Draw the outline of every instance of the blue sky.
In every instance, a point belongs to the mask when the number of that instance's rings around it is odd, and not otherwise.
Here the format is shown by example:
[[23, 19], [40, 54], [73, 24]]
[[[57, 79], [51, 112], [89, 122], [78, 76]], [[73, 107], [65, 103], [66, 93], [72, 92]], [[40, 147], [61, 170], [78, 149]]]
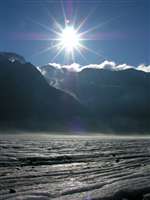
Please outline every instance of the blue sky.
[[[85, 35], [91, 39], [82, 43], [96, 53], [85, 51], [82, 52], [86, 59], [86, 61], [75, 51], [75, 62], [79, 63], [82, 65], [101, 62], [105, 59], [114, 61], [117, 63], [124, 63], [136, 66], [140, 64], [144, 64], [146, 65], [150, 64], [150, 0], [86, 0], [78, 1], [68, 0], [64, 1], [38, 0], [0, 0], [0, 51], [7, 51], [19, 53], [32, 63], [38, 65], [42, 65], [52, 61], [57, 52], [56, 49], [39, 53], [40, 51], [44, 50], [52, 45], [52, 43], [49, 39], [56, 36], [47, 28], [56, 29], [53, 19], [54, 17], [63, 27], [64, 21], [62, 7], [63, 7], [67, 18], [72, 23], [76, 18], [76, 22], [75, 26], [78, 26], [85, 17], [90, 15], [80, 31], [82, 32], [87, 30], [92, 27], [98, 26], [97, 28]], [[64, 59], [64, 50], [60, 55], [54, 59], [54, 62], [63, 64], [67, 64], [73, 62], [71, 59]]]

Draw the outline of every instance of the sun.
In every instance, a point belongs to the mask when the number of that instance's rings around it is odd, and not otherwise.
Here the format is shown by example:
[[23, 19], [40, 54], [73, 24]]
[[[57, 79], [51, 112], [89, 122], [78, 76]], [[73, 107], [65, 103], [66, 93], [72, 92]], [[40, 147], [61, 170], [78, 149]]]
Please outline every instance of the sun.
[[68, 53], [73, 53], [74, 50], [80, 48], [81, 44], [81, 39], [80, 35], [77, 31], [73, 26], [67, 26], [63, 29], [62, 30], [58, 39], [59, 43], [58, 41], [58, 46], [59, 46], [64, 49], [66, 49], [64, 50]]
[[95, 33], [93, 32], [104, 24], [107, 24], [108, 22], [114, 20], [112, 19], [101, 24], [96, 25], [88, 29], [84, 29], [84, 25], [87, 21], [90, 15], [90, 14], [78, 22], [76, 20], [77, 16], [71, 17], [74, 19], [69, 19], [66, 15], [64, 8], [62, 6], [63, 16], [64, 20], [63, 23], [59, 23], [53, 16], [51, 16], [54, 26], [52, 28], [44, 24], [42, 24], [38, 22], [33, 22], [39, 25], [43, 28], [49, 31], [50, 33], [47, 40], [50, 41], [50, 45], [46, 48], [43, 49], [39, 52], [36, 55], [44, 53], [48, 51], [54, 50], [55, 54], [54, 55], [51, 59], [51, 62], [54, 62], [58, 56], [62, 54], [63, 57], [60, 58], [64, 57], [64, 61], [68, 63], [68, 62], [72, 61], [74, 63], [76, 62], [77, 58], [82, 57], [82, 58], [87, 64], [88, 60], [88, 59], [85, 55], [84, 57], [84, 52], [88, 52], [94, 54], [99, 58], [107, 60], [107, 58], [102, 54], [88, 47], [89, 41], [94, 41], [99, 40], [99, 33]]

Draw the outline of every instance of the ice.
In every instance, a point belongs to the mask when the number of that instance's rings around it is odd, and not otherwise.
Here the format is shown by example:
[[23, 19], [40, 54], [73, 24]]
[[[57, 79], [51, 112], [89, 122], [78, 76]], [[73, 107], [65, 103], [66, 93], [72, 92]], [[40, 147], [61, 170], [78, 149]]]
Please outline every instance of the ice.
[[0, 200], [10, 199], [11, 200], [31, 200], [36, 199], [47, 200], [51, 199], [58, 200], [124, 200], [144, 200], [149, 198], [150, 190], [150, 138], [128, 138], [108, 137], [108, 139], [98, 136], [85, 137], [63, 136], [64, 135], [58, 137], [49, 135], [24, 134], [7, 135], [0, 134]]

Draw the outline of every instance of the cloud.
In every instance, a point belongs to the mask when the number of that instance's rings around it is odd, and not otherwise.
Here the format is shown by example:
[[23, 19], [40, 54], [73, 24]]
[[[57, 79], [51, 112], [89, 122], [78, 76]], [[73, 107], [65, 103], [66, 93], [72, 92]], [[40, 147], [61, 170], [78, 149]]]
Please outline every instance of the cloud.
[[114, 71], [119, 71], [129, 69], [134, 69], [139, 70], [145, 72], [150, 72], [150, 65], [146, 66], [147, 65], [142, 64], [138, 66], [134, 66], [130, 65], [123, 63], [125, 64], [116, 64], [115, 62], [106, 60], [101, 63], [99, 64], [88, 64], [90, 65], [81, 66], [81, 65], [77, 63], [73, 63], [69, 65], [63, 65], [56, 63], [49, 63], [48, 65], [56, 68], [61, 70], [62, 69], [67, 69], [69, 71], [75, 72], [79, 72], [83, 70], [88, 68], [93, 69], [104, 69]]
[[103, 69], [105, 69], [115, 71], [123, 70], [131, 68], [135, 68], [126, 64], [117, 65], [115, 62], [111, 61], [109, 61], [105, 60], [105, 61], [99, 64], [92, 64], [82, 67], [81, 70], [88, 68]]
[[141, 65], [137, 67], [137, 70], [140, 70], [146, 72], [150, 72], [150, 64], [149, 66]]
[[81, 65], [77, 63], [73, 63], [69, 65], [63, 65], [56, 63], [49, 63], [48, 65], [56, 68], [61, 70], [62, 69], [66, 69], [70, 71], [74, 71], [77, 72], [81, 70]]

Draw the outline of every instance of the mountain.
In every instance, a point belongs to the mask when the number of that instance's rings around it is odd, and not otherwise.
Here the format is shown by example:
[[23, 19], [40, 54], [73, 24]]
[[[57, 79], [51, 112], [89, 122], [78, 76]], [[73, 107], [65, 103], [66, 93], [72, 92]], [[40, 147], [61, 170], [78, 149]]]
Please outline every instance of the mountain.
[[64, 91], [68, 93], [74, 97], [75, 98], [79, 100], [76, 95], [73, 89], [74, 88], [74, 84], [76, 84], [76, 79], [77, 73], [72, 71], [70, 71], [65, 68], [61, 68], [55, 67], [51, 65], [46, 65], [44, 66], [38, 67], [39, 70], [45, 78], [49, 85], [59, 89], [60, 90]]
[[146, 73], [135, 69], [130, 69], [115, 71], [108, 69], [85, 68], [78, 72], [73, 71], [73, 72], [66, 69], [57, 68], [52, 66], [47, 66], [40, 68], [41, 71], [50, 85], [56, 86], [61, 89], [69, 91], [75, 95], [79, 101], [90, 109], [91, 117], [90, 122], [95, 129], [99, 129], [106, 130], [104, 129], [123, 131], [141, 131], [150, 130], [150, 89], [150, 73]]
[[0, 61], [4, 60], [8, 60], [13, 63], [13, 62], [17, 61], [21, 63], [21, 64], [25, 64], [26, 62], [24, 58], [23, 56], [22, 58], [22, 56], [15, 53], [9, 52], [0, 52]]
[[26, 63], [24, 59], [20, 56], [16, 54], [10, 53], [0, 53], [0, 123], [1, 127], [8, 128], [10, 127], [15, 128], [25, 128], [46, 129], [54, 129], [56, 130], [63, 127], [67, 129], [72, 122], [82, 116], [83, 110], [83, 106], [76, 100], [71, 96], [49, 85], [41, 74], [36, 68], [36, 67], [29, 63]]
[[51, 130], [55, 131], [60, 130], [82, 131], [111, 132], [133, 132], [150, 132], [150, 73], [147, 73], [133, 69], [129, 69], [117, 71], [106, 69], [85, 68], [79, 72], [69, 70], [65, 68], [55, 67], [49, 65], [37, 68], [30, 63], [27, 63], [23, 57], [14, 53], [0, 53], [0, 128], [38, 130]]

